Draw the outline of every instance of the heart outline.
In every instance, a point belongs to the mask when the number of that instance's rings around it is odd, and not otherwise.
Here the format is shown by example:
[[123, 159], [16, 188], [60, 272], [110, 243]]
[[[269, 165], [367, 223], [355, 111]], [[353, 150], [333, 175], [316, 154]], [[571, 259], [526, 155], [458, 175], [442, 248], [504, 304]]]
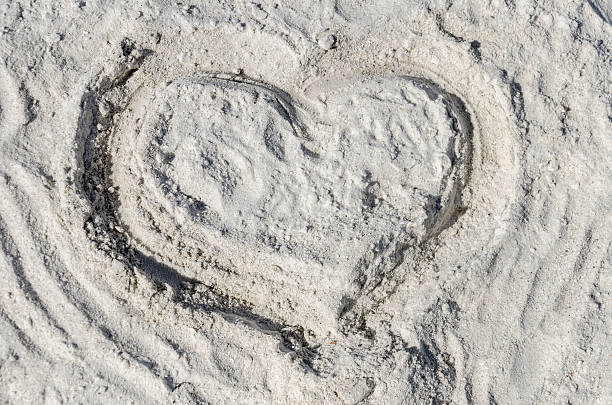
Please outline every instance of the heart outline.
[[[96, 217], [105, 217], [102, 232], [88, 231], [89, 238], [102, 250], [110, 251], [112, 256], [128, 265], [135, 279], [135, 269], [140, 270], [160, 284], [171, 285], [175, 293], [175, 301], [188, 304], [194, 295], [195, 287], [204, 285], [201, 281], [185, 277], [171, 267], [162, 263], [132, 247], [126, 234], [114, 232], [114, 228], [120, 228], [121, 222], [116, 216], [115, 208], [118, 203], [117, 198], [106, 190], [113, 187], [107, 181], [111, 168], [109, 161], [109, 152], [97, 136], [92, 136], [91, 128], [95, 127], [101, 117], [97, 116], [98, 103], [104, 94], [119, 86], [125, 85], [127, 81], [114, 79], [107, 81], [107, 88], [87, 94], [82, 98], [82, 110], [92, 114], [82, 114], [79, 125], [84, 137], [90, 141], [83, 154], [96, 156], [95, 149], [102, 148], [97, 155], [98, 163], [87, 167], [84, 162], [83, 179], [83, 193], [92, 204], [93, 214], [85, 223], [85, 229], [100, 229], [100, 224]], [[287, 325], [270, 318], [259, 315], [252, 305], [242, 300], [234, 298], [213, 286], [204, 286], [208, 295], [204, 304], [193, 302], [191, 306], [207, 312], [215, 312], [232, 321], [239, 319], [267, 333], [275, 333], [281, 336], [282, 345], [288, 350], [295, 352], [307, 368], [316, 373], [311, 361], [317, 356], [316, 349], [305, 340], [303, 327]], [[434, 83], [422, 78], [405, 76], [412, 80], [417, 81], [423, 85], [433, 86], [448, 97], [455, 107], [459, 106], [470, 130], [467, 138], [471, 137], [471, 124], [468, 113], [461, 99], [445, 91]], [[292, 105], [289, 95], [269, 85], [240, 77], [239, 82], [260, 86], [281, 95], [290, 109]], [[430, 235], [429, 240], [454, 223], [461, 214], [456, 211], [443, 215], [446, 219], [441, 226], [434, 224], [435, 235]], [[100, 235], [107, 236], [114, 233], [114, 246], [109, 247], [101, 246]], [[235, 76], [220, 74], [210, 74], [214, 78], [237, 80]], [[355, 328], [354, 324], [347, 323], [346, 333]], [[453, 200], [460, 199], [459, 193], [453, 192]], [[139, 69], [130, 68], [130, 75]], [[471, 153], [471, 142], [466, 142], [469, 147]], [[117, 77], [124, 77], [126, 72]], [[119, 115], [122, 110], [114, 112]], [[99, 193], [100, 185], [103, 191]], [[291, 119], [292, 125], [296, 122]]]

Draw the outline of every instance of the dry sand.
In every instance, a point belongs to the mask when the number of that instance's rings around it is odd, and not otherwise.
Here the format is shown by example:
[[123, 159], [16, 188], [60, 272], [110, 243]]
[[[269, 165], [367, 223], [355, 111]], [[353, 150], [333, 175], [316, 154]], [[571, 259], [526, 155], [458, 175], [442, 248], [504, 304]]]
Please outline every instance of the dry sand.
[[169, 404], [608, 404], [612, 402], [612, 311], [609, 304], [612, 287], [612, 6], [605, 0], [379, 1], [224, 2], [0, 0], [0, 387], [0, 402], [10, 404]]

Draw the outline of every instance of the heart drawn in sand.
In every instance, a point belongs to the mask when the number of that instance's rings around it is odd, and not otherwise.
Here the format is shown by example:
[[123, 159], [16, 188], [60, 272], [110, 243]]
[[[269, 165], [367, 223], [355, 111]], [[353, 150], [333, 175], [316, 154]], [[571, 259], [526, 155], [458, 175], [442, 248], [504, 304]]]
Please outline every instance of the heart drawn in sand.
[[[137, 246], [184, 274], [252, 303], [266, 313], [284, 312], [294, 322], [316, 312], [317, 327], [332, 328], [345, 299], [375, 286], [376, 278], [401, 264], [402, 251], [436, 233], [454, 214], [464, 151], [466, 123], [454, 98], [427, 81], [406, 77], [391, 77], [363, 80], [344, 88], [328, 90], [316, 100], [294, 99], [270, 86], [208, 77], [193, 77], [174, 80], [139, 92], [133, 97], [129, 113], [124, 114], [112, 138], [112, 181], [119, 189], [118, 215]], [[323, 284], [332, 294], [317, 294]]]

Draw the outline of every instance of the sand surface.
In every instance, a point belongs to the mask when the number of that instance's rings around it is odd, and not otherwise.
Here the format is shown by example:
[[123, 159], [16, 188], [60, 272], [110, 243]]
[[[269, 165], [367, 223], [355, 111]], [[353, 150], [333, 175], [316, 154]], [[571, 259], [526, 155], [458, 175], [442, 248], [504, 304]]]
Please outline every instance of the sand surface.
[[380, 1], [336, 0], [287, 2], [167, 1], [0, 1], [0, 403], [15, 404], [612, 404], [612, 26], [612, 5], [605, 0]]

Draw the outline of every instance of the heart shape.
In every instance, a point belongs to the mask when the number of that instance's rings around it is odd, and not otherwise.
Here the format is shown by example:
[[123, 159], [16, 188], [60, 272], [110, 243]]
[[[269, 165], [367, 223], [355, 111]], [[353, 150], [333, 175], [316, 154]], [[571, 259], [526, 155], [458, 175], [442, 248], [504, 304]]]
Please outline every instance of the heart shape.
[[[130, 111], [122, 115], [112, 139], [112, 183], [119, 188], [118, 217], [137, 246], [173, 268], [179, 268], [181, 274], [251, 303], [272, 320], [281, 313], [284, 322], [306, 325], [316, 333], [325, 334], [337, 327], [338, 316], [353, 298], [375, 287], [378, 279], [402, 263], [404, 250], [426, 239], [439, 224], [440, 216], [452, 216], [458, 156], [461, 152], [462, 129], [450, 99], [431, 84], [409, 77], [392, 77], [363, 80], [345, 88], [331, 89], [319, 103], [300, 102], [269, 86], [204, 76], [180, 79], [137, 91], [130, 102]], [[319, 294], [321, 283], [332, 294]]]

